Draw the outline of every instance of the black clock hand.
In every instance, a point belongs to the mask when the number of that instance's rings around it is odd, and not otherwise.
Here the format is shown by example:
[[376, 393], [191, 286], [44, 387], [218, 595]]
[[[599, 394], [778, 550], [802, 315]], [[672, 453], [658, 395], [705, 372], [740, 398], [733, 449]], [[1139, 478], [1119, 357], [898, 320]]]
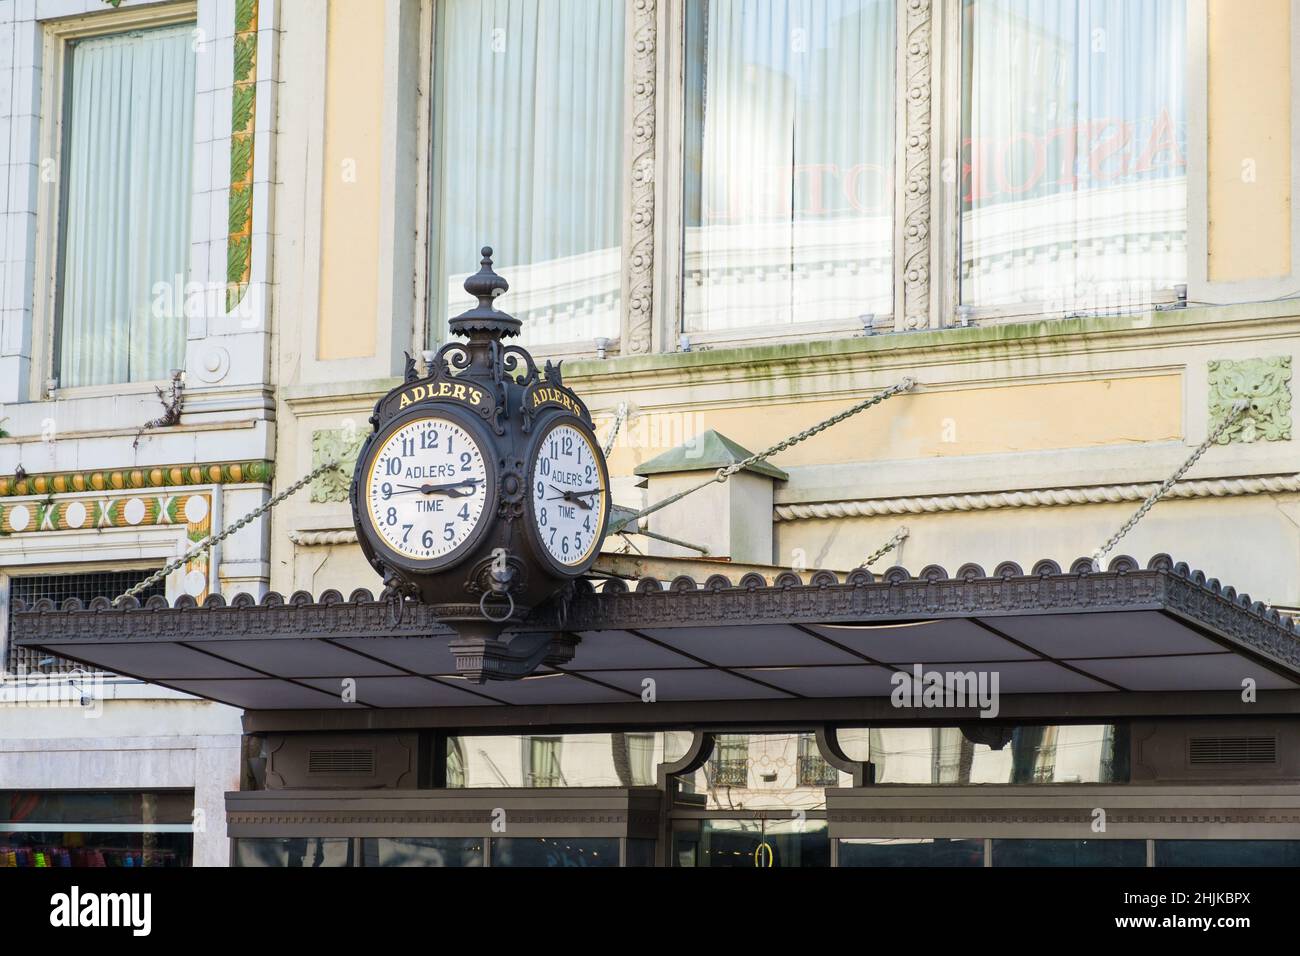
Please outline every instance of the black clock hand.
[[453, 497], [469, 497], [475, 493], [475, 488], [465, 491], [457, 490], [466, 485], [477, 486], [478, 479], [472, 478], [440, 485], [424, 484], [418, 489], [424, 494], [443, 494]]

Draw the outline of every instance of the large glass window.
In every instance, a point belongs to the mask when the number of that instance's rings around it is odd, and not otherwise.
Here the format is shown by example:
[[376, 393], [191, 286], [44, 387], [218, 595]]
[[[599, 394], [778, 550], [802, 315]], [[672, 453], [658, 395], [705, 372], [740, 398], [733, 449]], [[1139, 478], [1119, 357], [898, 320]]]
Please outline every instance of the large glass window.
[[494, 735], [448, 737], [447, 751], [447, 786], [454, 788], [519, 787], [638, 787], [655, 785], [658, 765], [679, 758], [691, 741], [690, 733], [601, 733], [534, 736]]
[[961, 203], [961, 298], [968, 306], [1064, 312], [1123, 311], [1143, 307], [1186, 280], [1186, 0], [964, 0]]
[[1144, 867], [1146, 863], [1146, 840], [1108, 840], [994, 839], [992, 843], [992, 866], [1004, 867]]
[[1154, 862], [1156, 867], [1251, 866], [1300, 867], [1300, 841], [1292, 840], [1156, 840]]
[[191, 865], [193, 849], [192, 818], [194, 804], [192, 791], [0, 791], [0, 868], [55, 867], [174, 867]]
[[583, 838], [559, 837], [555, 838], [498, 838], [491, 841], [492, 867], [619, 867], [619, 840], [615, 838]]
[[705, 332], [738, 328], [777, 327], [819, 320], [855, 321], [867, 314], [888, 314], [892, 301], [893, 178], [892, 173], [895, 115], [895, 8], [893, 0], [688, 0], [686, 7], [686, 88], [684, 162], [684, 332]]
[[980, 839], [881, 838], [877, 839], [843, 839], [839, 841], [839, 865], [845, 867], [982, 867], [984, 863], [984, 840]]
[[431, 339], [444, 340], [447, 319], [474, 304], [461, 288], [466, 276], [478, 269], [478, 249], [485, 244], [494, 247], [496, 270], [511, 280], [510, 313], [523, 320], [522, 341], [531, 346], [618, 337], [621, 320], [621, 251], [624, 118], [624, 0], [438, 0], [437, 9], [434, 92], [431, 275]]
[[195, 62], [191, 24], [80, 40], [71, 46], [64, 142], [56, 367], [60, 386], [90, 386], [163, 379], [184, 362], [185, 323], [171, 305], [179, 296], [159, 293], [184, 286], [189, 256]]
[[234, 867], [299, 868], [333, 868], [354, 866], [354, 840], [346, 838], [292, 837], [271, 838], [241, 838], [234, 841]]
[[478, 838], [396, 837], [366, 838], [362, 840], [362, 857], [364, 867], [480, 867], [484, 865], [484, 840]]
[[849, 758], [873, 763], [876, 783], [947, 785], [984, 784], [1048, 784], [1121, 783], [1129, 781], [1129, 735], [1127, 725], [1096, 724], [1001, 727], [977, 725], [965, 727], [907, 728], [842, 728], [837, 735], [841, 746]]

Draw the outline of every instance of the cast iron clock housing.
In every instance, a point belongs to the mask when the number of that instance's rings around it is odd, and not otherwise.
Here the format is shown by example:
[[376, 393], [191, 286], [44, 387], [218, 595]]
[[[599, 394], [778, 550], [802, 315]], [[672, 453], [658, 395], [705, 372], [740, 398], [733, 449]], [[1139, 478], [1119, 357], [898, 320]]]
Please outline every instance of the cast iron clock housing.
[[[403, 383], [379, 400], [370, 419], [373, 429], [360, 450], [349, 497], [362, 553], [384, 580], [391, 601], [415, 598], [433, 607], [436, 617], [458, 631], [451, 645], [461, 671], [477, 680], [521, 677], [544, 661], [557, 663], [572, 657], [575, 636], [523, 634], [508, 645], [499, 638], [504, 629], [524, 626], [532, 610], [548, 602], [568, 600], [574, 580], [590, 569], [605, 535], [610, 510], [608, 473], [587, 406], [563, 382], [559, 363], [539, 369], [526, 349], [502, 341], [518, 334], [522, 321], [495, 308], [494, 301], [509, 285], [493, 271], [490, 248], [482, 249], [481, 270], [467, 279], [464, 287], [479, 303], [450, 321], [451, 332], [467, 340], [442, 347], [421, 376], [409, 354]], [[432, 558], [414, 556], [419, 547], [398, 548], [376, 528], [369, 502], [377, 484], [370, 479], [378, 457], [407, 424], [425, 418], [452, 422], [475, 439], [487, 470], [484, 479], [457, 486], [448, 476], [430, 477], [428, 469], [403, 469], [400, 484], [387, 492], [459, 503], [471, 489], [487, 497], [477, 521], [468, 533], [448, 527], [449, 541], [460, 539], [453, 548]], [[530, 482], [543, 437], [562, 422], [564, 437], [581, 437], [592, 462], [582, 456], [581, 478], [592, 468], [592, 483], [557, 487], [560, 503], [579, 511], [589, 527], [573, 534], [581, 553], [572, 565], [550, 553], [538, 533]]]

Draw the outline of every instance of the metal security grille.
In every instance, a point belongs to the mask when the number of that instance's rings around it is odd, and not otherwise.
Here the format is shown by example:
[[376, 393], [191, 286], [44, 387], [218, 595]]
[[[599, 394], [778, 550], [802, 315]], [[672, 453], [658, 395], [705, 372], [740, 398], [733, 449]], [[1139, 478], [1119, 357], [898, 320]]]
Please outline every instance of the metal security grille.
[[1189, 739], [1189, 764], [1194, 765], [1261, 764], [1275, 764], [1277, 759], [1277, 738], [1269, 736], [1215, 736], [1211, 737], [1194, 737]]
[[308, 774], [341, 774], [374, 775], [376, 767], [376, 755], [373, 749], [309, 749], [308, 754]]
[[[134, 569], [125, 571], [108, 571], [39, 575], [11, 578], [9, 588], [11, 609], [17, 599], [29, 607], [39, 600], [49, 599], [59, 606], [66, 598], [75, 597], [86, 603], [96, 597], [113, 599], [157, 569]], [[31, 649], [9, 647], [4, 668], [11, 673], [65, 673], [82, 666], [62, 658]], [[146, 590], [138, 598], [142, 603], [153, 595], [165, 595], [165, 586], [159, 583]], [[44, 667], [38, 666], [45, 660], [53, 661]]]

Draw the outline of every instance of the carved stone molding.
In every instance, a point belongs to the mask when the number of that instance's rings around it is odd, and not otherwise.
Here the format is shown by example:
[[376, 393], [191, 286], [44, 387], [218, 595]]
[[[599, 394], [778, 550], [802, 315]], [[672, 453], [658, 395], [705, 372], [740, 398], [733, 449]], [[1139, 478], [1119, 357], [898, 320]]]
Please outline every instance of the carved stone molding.
[[312, 464], [313, 470], [331, 459], [340, 463], [340, 469], [326, 471], [313, 480], [311, 487], [311, 501], [317, 503], [348, 501], [352, 474], [361, 447], [367, 435], [359, 429], [328, 429], [314, 431], [312, 435]]
[[925, 328], [930, 325], [931, 117], [932, 31], [932, 0], [906, 0], [905, 42], [903, 46], [906, 106], [903, 155], [902, 266], [903, 280], [902, 301], [894, 310], [901, 318], [895, 327], [904, 330]]
[[1240, 360], [1213, 360], [1208, 363], [1209, 409], [1211, 430], [1230, 413], [1235, 402], [1244, 398], [1250, 402], [1249, 410], [1218, 437], [1218, 444], [1291, 440], [1291, 356], [1275, 356]]
[[630, 130], [626, 168], [630, 177], [630, 206], [625, 234], [623, 289], [626, 316], [621, 351], [630, 354], [647, 354], [652, 348], [656, 134], [657, 0], [634, 0], [632, 7]]
[[[1158, 488], [1158, 482], [932, 496], [917, 496], [776, 505], [773, 520], [780, 521], [979, 511], [1009, 508], [1049, 507], [1143, 501]], [[1300, 492], [1300, 474], [1181, 481], [1175, 484], [1164, 497], [1182, 499], [1230, 497], [1263, 494]]]

